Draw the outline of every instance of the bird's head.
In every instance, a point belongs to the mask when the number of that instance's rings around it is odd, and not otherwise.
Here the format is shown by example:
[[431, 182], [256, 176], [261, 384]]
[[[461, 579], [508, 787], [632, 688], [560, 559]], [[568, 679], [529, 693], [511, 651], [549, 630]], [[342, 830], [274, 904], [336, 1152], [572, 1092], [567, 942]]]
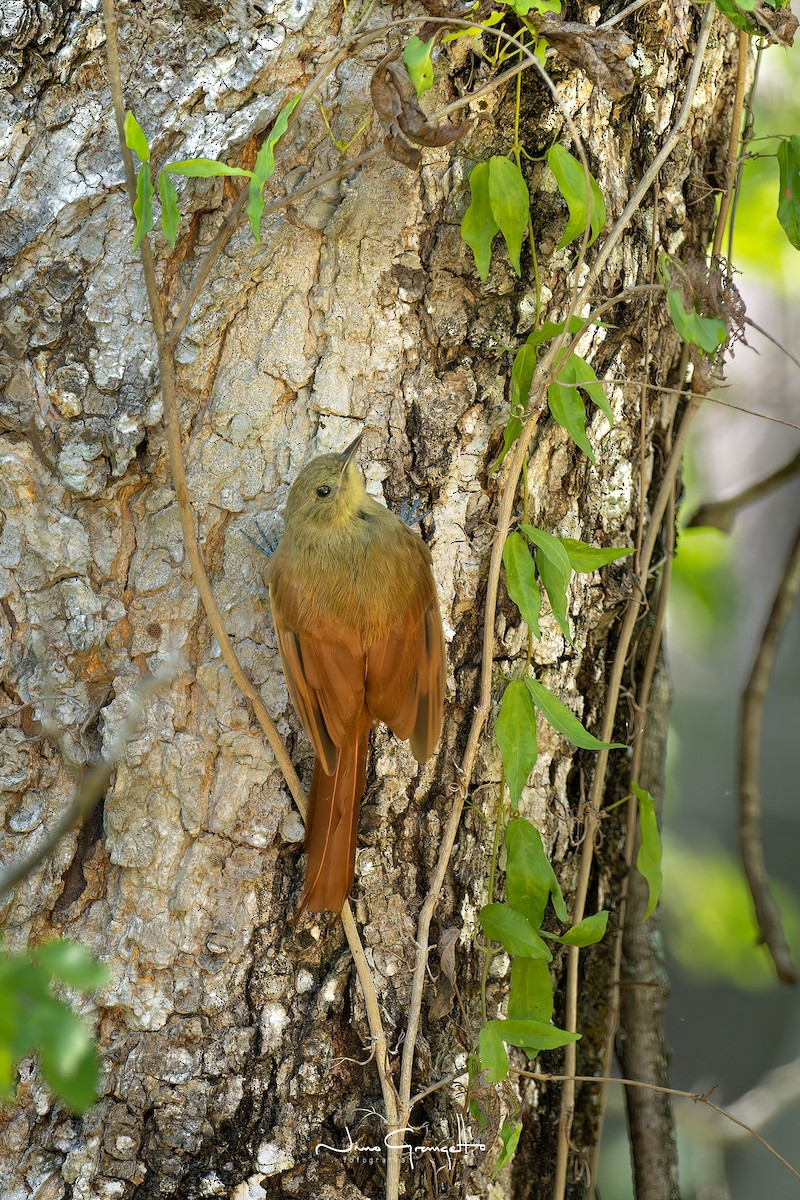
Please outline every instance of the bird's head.
[[303, 468], [289, 492], [285, 512], [285, 522], [288, 531], [294, 534], [302, 532], [324, 534], [343, 527], [357, 516], [366, 493], [363, 481], [353, 461], [363, 435], [359, 434], [341, 454], [326, 454], [316, 457]]

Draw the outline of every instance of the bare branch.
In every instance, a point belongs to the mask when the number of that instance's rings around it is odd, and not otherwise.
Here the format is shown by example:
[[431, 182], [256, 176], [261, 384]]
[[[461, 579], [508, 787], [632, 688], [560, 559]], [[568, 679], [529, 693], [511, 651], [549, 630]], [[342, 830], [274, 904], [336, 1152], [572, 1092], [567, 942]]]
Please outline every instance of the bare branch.
[[800, 529], [798, 529], [770, 614], [767, 620], [749, 679], [742, 695], [739, 747], [739, 838], [743, 865], [753, 900], [759, 929], [773, 960], [779, 979], [785, 983], [797, 983], [797, 975], [783, 927], [781, 914], [768, 884], [761, 831], [761, 797], [759, 780], [760, 744], [764, 702], [781, 635], [800, 592]]
[[767, 495], [783, 483], [800, 475], [800, 450], [794, 458], [761, 480], [757, 481], [730, 498], [710, 502], [701, 506], [688, 522], [688, 527], [712, 526], [724, 532], [729, 532], [739, 511]]

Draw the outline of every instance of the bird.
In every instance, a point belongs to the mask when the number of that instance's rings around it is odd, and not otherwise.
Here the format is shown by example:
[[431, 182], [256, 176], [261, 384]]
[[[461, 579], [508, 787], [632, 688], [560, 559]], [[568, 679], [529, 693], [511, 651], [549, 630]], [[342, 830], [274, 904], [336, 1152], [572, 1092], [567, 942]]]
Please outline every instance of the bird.
[[438, 597], [428, 545], [400, 518], [369, 495], [354, 461], [364, 430], [342, 452], [317, 455], [302, 469], [287, 495], [283, 535], [270, 557], [266, 576], [279, 653], [291, 701], [316, 754], [306, 819], [305, 847], [307, 854], [305, 885], [296, 919], [305, 911], [339, 913], [353, 886], [359, 814], [365, 784], [368, 741], [373, 723], [383, 721], [400, 740], [408, 739], [415, 758], [424, 763], [436, 748], [442, 729], [445, 686], [445, 645]]

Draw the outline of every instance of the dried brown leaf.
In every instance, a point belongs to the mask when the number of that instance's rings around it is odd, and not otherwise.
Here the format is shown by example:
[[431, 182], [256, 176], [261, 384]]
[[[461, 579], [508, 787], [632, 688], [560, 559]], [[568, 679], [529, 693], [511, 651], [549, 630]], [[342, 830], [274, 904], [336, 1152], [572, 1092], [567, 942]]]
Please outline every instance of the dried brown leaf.
[[441, 146], [453, 142], [467, 130], [467, 122], [456, 126], [447, 122], [437, 126], [432, 123], [420, 107], [416, 95], [416, 89], [403, 64], [396, 60], [387, 63], [385, 69], [395, 88], [400, 107], [397, 117], [397, 124], [410, 141], [422, 146]]
[[773, 9], [761, 0], [757, 0], [752, 15], [756, 22], [767, 31], [771, 40], [777, 43], [787, 46], [792, 46], [798, 26], [798, 18], [786, 7], [777, 10]]
[[444, 146], [454, 141], [466, 131], [468, 124], [454, 125], [448, 122], [438, 125], [430, 121], [418, 104], [415, 87], [403, 65], [398, 59], [399, 51], [395, 51], [383, 59], [374, 72], [370, 86], [373, 107], [387, 129], [384, 139], [384, 147], [389, 157], [413, 169], [419, 166], [422, 158], [416, 146]]
[[372, 76], [370, 83], [370, 95], [373, 106], [380, 119], [387, 124], [391, 124], [400, 111], [400, 103], [394, 86], [386, 70], [387, 58], [379, 63]]
[[629, 36], [616, 28], [600, 29], [574, 22], [561, 22], [556, 18], [546, 14], [535, 21], [537, 29], [559, 55], [580, 68], [594, 82], [614, 98], [619, 99], [631, 91], [634, 81], [633, 72], [625, 60], [633, 53], [633, 43]]
[[460, 933], [459, 927], [449, 927], [442, 932], [438, 939], [438, 949], [441, 968], [451, 983], [455, 984], [455, 952]]
[[417, 169], [421, 163], [421, 151], [400, 135], [394, 122], [384, 138], [383, 145], [388, 157], [411, 169]]
[[443, 973], [438, 976], [434, 995], [429, 1007], [428, 1018], [431, 1023], [441, 1019], [451, 1011], [455, 995], [455, 989], [452, 982]]

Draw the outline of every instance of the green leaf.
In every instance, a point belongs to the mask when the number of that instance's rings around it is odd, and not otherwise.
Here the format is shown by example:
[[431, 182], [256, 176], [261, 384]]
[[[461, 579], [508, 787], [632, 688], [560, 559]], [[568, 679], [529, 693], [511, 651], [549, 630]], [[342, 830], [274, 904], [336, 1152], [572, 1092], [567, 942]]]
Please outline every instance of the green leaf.
[[505, 841], [507, 851], [506, 888], [509, 905], [526, 917], [535, 929], [541, 925], [548, 899], [552, 895], [554, 908], [561, 921], [566, 922], [568, 918], [561, 890], [543, 846], [539, 832], [531, 822], [525, 819], [510, 820], [506, 830]]
[[552, 956], [544, 940], [533, 928], [525, 916], [508, 905], [499, 903], [485, 905], [480, 913], [481, 926], [487, 938], [500, 942], [510, 955], [542, 959], [549, 962]]
[[127, 147], [133, 151], [142, 163], [149, 162], [150, 156], [150, 149], [145, 134], [131, 111], [127, 111], [124, 120], [124, 136]]
[[264, 184], [256, 178], [252, 178], [249, 185], [248, 202], [246, 211], [253, 235], [257, 243], [261, 242], [260, 223], [265, 203], [263, 196], [263, 190]]
[[590, 573], [612, 562], [635, 553], [632, 548], [614, 547], [604, 548], [591, 546], [584, 542], [568, 538], [562, 538], [561, 542], [567, 553], [572, 570], [579, 573]]
[[403, 61], [409, 76], [414, 84], [417, 98], [432, 86], [434, 77], [433, 67], [431, 59], [435, 37], [426, 42], [415, 36], [408, 41], [403, 53]]
[[569, 581], [572, 571], [567, 553], [560, 539], [546, 530], [524, 523], [520, 527], [531, 542], [535, 544], [543, 557], [550, 561], [561, 579], [565, 589]]
[[46, 1014], [42, 1013], [39, 1055], [42, 1075], [55, 1093], [62, 1098], [69, 1108], [78, 1113], [85, 1112], [95, 1102], [98, 1073], [97, 1057], [91, 1037], [83, 1022], [63, 1005], [53, 1001]]
[[282, 108], [270, 132], [259, 150], [254, 167], [254, 177], [263, 183], [267, 182], [275, 171], [275, 161], [274, 154], [277, 143], [287, 130], [289, 119], [300, 99], [299, 95], [289, 100]]
[[441, 39], [442, 44], [465, 37], [479, 37], [487, 30], [503, 21], [507, 14], [505, 10], [496, 10], [492, 12], [478, 25], [444, 34]]
[[599, 942], [604, 936], [606, 931], [609, 913], [605, 910], [585, 918], [562, 935], [545, 934], [545, 936], [562, 944], [580, 947], [585, 947]]
[[541, 551], [537, 551], [536, 559], [541, 583], [548, 597], [552, 613], [558, 624], [566, 641], [572, 646], [573, 642], [567, 614], [567, 602], [566, 589], [558, 572], [551, 560], [544, 556]]
[[609, 425], [613, 426], [613, 414], [603, 387], [590, 364], [573, 351], [562, 364], [556, 377], [548, 388], [548, 399], [550, 410], [555, 419], [594, 462], [594, 456], [585, 431], [586, 416], [584, 403], [578, 392], [579, 388], [586, 392], [607, 418]]
[[544, 1022], [533, 1020], [498, 1020], [490, 1023], [497, 1025], [497, 1034], [507, 1043], [526, 1050], [535, 1052], [557, 1048], [576, 1041], [581, 1035], [563, 1030]]
[[503, 560], [506, 571], [508, 593], [519, 609], [523, 619], [537, 638], [541, 636], [539, 625], [539, 617], [542, 601], [541, 592], [536, 582], [535, 563], [525, 541], [520, 534], [513, 532], [507, 536], [503, 551]]
[[567, 616], [567, 587], [572, 574], [569, 560], [560, 539], [546, 531], [523, 523], [520, 527], [526, 535], [537, 547], [536, 563], [541, 581], [548, 596], [552, 612], [568, 642], [573, 644]]
[[592, 401], [599, 407], [606, 417], [611, 427], [614, 423], [612, 411], [603, 386], [589, 363], [573, 351], [562, 365], [557, 376], [558, 381], [564, 385], [579, 387], [586, 392]]
[[551, 725], [574, 745], [580, 748], [592, 750], [626, 749], [625, 745], [620, 743], [606, 743], [596, 738], [587, 731], [575, 715], [551, 692], [535, 679], [527, 678], [525, 682], [535, 703]]
[[500, 1136], [503, 1147], [492, 1174], [492, 1179], [496, 1178], [500, 1170], [509, 1163], [517, 1147], [523, 1126], [522, 1122], [518, 1120], [511, 1120], [506, 1116], [500, 1130]]
[[523, 412], [528, 407], [530, 389], [537, 359], [537, 353], [534, 345], [529, 338], [516, 353], [512, 367], [512, 388], [511, 399], [512, 411], [519, 406]]
[[667, 296], [670, 315], [676, 330], [684, 341], [694, 344], [708, 356], [712, 356], [727, 339], [728, 331], [726, 322], [716, 317], [707, 317], [702, 315], [696, 306], [690, 311], [685, 307], [679, 290], [671, 286], [671, 261], [668, 255], [662, 254], [659, 260], [659, 268], [667, 288]]
[[549, 1023], [553, 1012], [553, 988], [547, 963], [543, 960], [517, 956], [512, 959], [510, 992], [508, 1006], [508, 1018], [525, 1020], [533, 1019]]
[[586, 433], [586, 412], [584, 402], [577, 388], [553, 380], [548, 387], [548, 406], [553, 417], [592, 462], [597, 463]]
[[263, 196], [264, 186], [275, 171], [275, 161], [274, 154], [277, 143], [286, 131], [291, 114], [301, 98], [298, 95], [287, 102], [281, 110], [270, 132], [258, 152], [249, 188], [248, 204], [246, 209], [249, 221], [255, 240], [260, 243], [260, 223], [265, 203]]
[[252, 177], [253, 173], [247, 170], [230, 166], [219, 161], [203, 158], [195, 158], [166, 164], [163, 171], [187, 177], [208, 178], [222, 176], [239, 176]]
[[588, 220], [592, 231], [586, 246], [591, 246], [605, 225], [606, 209], [602, 194], [594, 177], [590, 173], [590, 196], [587, 200], [586, 180], [583, 165], [562, 146], [555, 144], [548, 151], [548, 164], [553, 172], [559, 189], [569, 208], [569, 221], [559, 244], [560, 249], [578, 237], [582, 237]]
[[73, 987], [86, 991], [103, 985], [109, 978], [108, 968], [97, 960], [78, 943], [65, 939], [48, 941], [36, 949], [36, 958], [50, 975]]
[[521, 275], [520, 260], [522, 241], [528, 227], [530, 201], [527, 185], [518, 166], [507, 157], [493, 156], [489, 159], [488, 191], [491, 210], [506, 243], [512, 265], [517, 275]]
[[133, 244], [133, 251], [137, 249], [143, 239], [153, 227], [153, 220], [152, 201], [154, 190], [151, 181], [150, 167], [148, 162], [142, 162], [137, 175], [137, 198], [133, 207], [134, 216], [136, 220], [136, 227]]
[[800, 136], [793, 135], [780, 140], [777, 153], [780, 177], [779, 188], [779, 200], [777, 214], [779, 222], [791, 244], [800, 250]]
[[157, 178], [158, 187], [162, 208], [162, 231], [171, 248], [175, 248], [177, 237], [177, 230], [181, 219], [177, 201], [177, 193], [169, 177], [164, 171], [160, 171]]
[[486, 1071], [489, 1082], [499, 1082], [507, 1078], [509, 1066], [508, 1057], [502, 1040], [496, 1027], [500, 1022], [491, 1021], [486, 1023], [481, 1029], [479, 1035], [479, 1052], [482, 1071]]
[[512, 680], [505, 689], [495, 729], [496, 738], [501, 752], [505, 775], [514, 808], [517, 807], [522, 791], [536, 762], [537, 756], [536, 725], [535, 710], [523, 680]]
[[470, 176], [471, 202], [464, 215], [461, 225], [461, 237], [473, 251], [476, 269], [481, 280], [485, 282], [488, 276], [491, 256], [491, 244], [500, 227], [492, 211], [489, 198], [489, 164], [484, 162], [475, 164]]
[[511, 447], [515, 442], [521, 433], [523, 425], [521, 418], [512, 414], [509, 418], [504, 428], [503, 437], [503, 446], [497, 458], [490, 467], [489, 475], [493, 474], [500, 465]]
[[677, 290], [667, 289], [668, 305], [673, 324], [682, 339], [695, 345], [708, 356], [713, 355], [726, 340], [728, 335], [727, 323], [718, 318], [703, 316], [696, 307], [690, 311], [686, 309]]
[[653, 799], [649, 792], [641, 788], [634, 781], [632, 789], [637, 798], [639, 809], [640, 845], [637, 857], [637, 869], [647, 882], [649, 891], [648, 903], [643, 919], [647, 920], [654, 910], [658, 902], [662, 884], [661, 862], [662, 858], [662, 848]]
[[531, 10], [541, 13], [552, 12], [557, 13], [561, 13], [561, 0], [509, 0], [509, 6], [518, 14], [524, 16], [528, 14]]
[[758, 34], [762, 31], [754, 23], [747, 20], [741, 10], [747, 7], [751, 7], [747, 0], [739, 0], [738, 6], [733, 0], [715, 0], [717, 9], [737, 27], [751, 34]]
[[[539, 329], [532, 332], [528, 337], [528, 342], [534, 345], [538, 345], [544, 342], [552, 340], [564, 331], [565, 321], [555, 322], [546, 321]], [[586, 318], [574, 315], [569, 319], [568, 328], [570, 333], [577, 334], [586, 326]], [[591, 322], [590, 329], [593, 325], [598, 328], [613, 328], [609, 324], [596, 320]]]
[[50, 992], [51, 977], [83, 990], [106, 980], [106, 971], [83, 948], [68, 940], [47, 942], [34, 951], [15, 955], [0, 954], [0, 1095], [9, 1096], [13, 1090], [13, 1066], [24, 1055], [38, 1052], [43, 1077], [55, 1093], [76, 1112], [84, 1112], [94, 1101], [98, 1073], [97, 1060], [90, 1034], [80, 1019]]

